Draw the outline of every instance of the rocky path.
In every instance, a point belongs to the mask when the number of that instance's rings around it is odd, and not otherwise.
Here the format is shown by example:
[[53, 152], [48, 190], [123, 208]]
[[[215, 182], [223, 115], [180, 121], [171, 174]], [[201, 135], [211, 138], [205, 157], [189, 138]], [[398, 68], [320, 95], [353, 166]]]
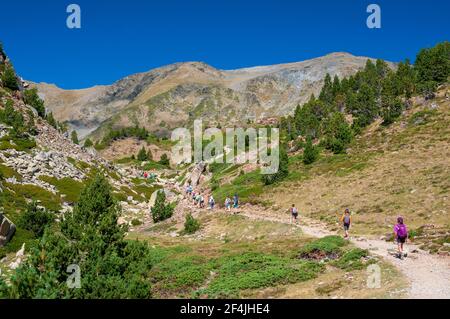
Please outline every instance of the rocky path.
[[[372, 253], [381, 257], [396, 266], [398, 270], [402, 272], [410, 282], [408, 294], [408, 298], [421, 298], [444, 299], [450, 298], [450, 257], [432, 255], [412, 245], [407, 245], [407, 249], [411, 252], [407, 258], [401, 260], [392, 256], [392, 252], [396, 250], [396, 245], [392, 242], [387, 242], [382, 240], [359, 237], [351, 237], [351, 242], [356, 246], [363, 249], [368, 249]], [[299, 226], [305, 234], [315, 237], [322, 237], [336, 233], [327, 230], [325, 225], [313, 220], [302, 217]], [[288, 214], [282, 217], [274, 216], [276, 214], [269, 212], [259, 212], [259, 210], [253, 210], [249, 211], [247, 209], [240, 211], [240, 214], [252, 219], [266, 220], [275, 222], [290, 223]]]
[[[372, 238], [358, 237], [351, 237], [350, 241], [356, 246], [363, 249], [367, 249], [372, 253], [381, 257], [395, 266], [401, 272], [405, 275], [410, 284], [408, 291], [408, 298], [417, 299], [425, 298], [436, 299], [445, 299], [450, 298], [450, 257], [432, 255], [412, 245], [407, 244], [407, 248], [410, 253], [407, 258], [400, 260], [392, 255], [396, 248], [394, 243]], [[288, 213], [281, 216], [279, 213], [262, 209], [259, 207], [245, 206], [230, 213], [223, 209], [215, 209], [220, 213], [228, 213], [238, 214], [254, 220], [262, 220], [288, 224], [291, 222]], [[304, 233], [310, 236], [320, 238], [329, 235], [335, 235], [338, 233], [327, 230], [326, 224], [304, 217], [300, 217], [300, 223], [296, 226], [301, 228]], [[182, 206], [197, 213], [201, 213], [205, 209], [200, 209], [192, 205], [190, 201], [186, 199], [182, 201]]]

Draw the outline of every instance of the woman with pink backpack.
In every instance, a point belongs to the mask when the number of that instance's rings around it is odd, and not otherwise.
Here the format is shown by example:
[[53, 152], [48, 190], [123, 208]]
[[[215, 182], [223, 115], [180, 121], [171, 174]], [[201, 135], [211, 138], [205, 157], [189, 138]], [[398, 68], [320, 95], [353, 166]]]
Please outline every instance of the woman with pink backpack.
[[398, 258], [402, 259], [404, 257], [402, 256], [407, 257], [407, 256], [406, 252], [404, 255], [403, 250], [404, 245], [406, 242], [408, 237], [408, 233], [406, 225], [405, 225], [402, 217], [398, 217], [397, 219], [397, 223], [394, 227], [394, 234], [398, 247]]

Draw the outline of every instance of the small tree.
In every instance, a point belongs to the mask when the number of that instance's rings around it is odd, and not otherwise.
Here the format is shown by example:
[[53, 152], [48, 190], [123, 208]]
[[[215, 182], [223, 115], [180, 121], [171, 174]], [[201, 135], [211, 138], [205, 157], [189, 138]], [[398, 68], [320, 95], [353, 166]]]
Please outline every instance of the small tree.
[[40, 117], [44, 118], [45, 116], [45, 111], [44, 100], [40, 99], [37, 93], [37, 89], [35, 88], [31, 88], [33, 89], [25, 90], [24, 93], [24, 102], [29, 105], [33, 107], [37, 112]]
[[152, 161], [153, 159], [153, 155], [150, 149], [147, 151], [147, 160]]
[[87, 138], [84, 143], [84, 147], [87, 148], [92, 147], [93, 145], [93, 143], [91, 139]]
[[26, 210], [21, 216], [19, 220], [19, 226], [23, 228], [32, 232], [37, 239], [42, 236], [46, 227], [49, 227], [54, 221], [55, 217], [54, 213], [50, 212], [43, 208], [38, 207], [37, 203], [33, 201], [33, 202], [28, 205]]
[[288, 168], [289, 164], [289, 160], [285, 145], [280, 145], [279, 148], [279, 165], [278, 170], [276, 173], [272, 174], [266, 174], [262, 175], [262, 181], [263, 181], [265, 185], [269, 185], [281, 180], [288, 176], [289, 171]]
[[173, 213], [173, 208], [170, 204], [166, 204], [166, 196], [164, 190], [158, 190], [154, 206], [151, 208], [151, 212], [154, 223], [159, 222], [165, 220], [171, 217]]
[[170, 162], [168, 157], [167, 154], [164, 153], [164, 155], [163, 153], [160, 159], [159, 164], [166, 166], [169, 166]]
[[12, 90], [18, 90], [19, 88], [19, 84], [14, 70], [12, 66], [11, 65], [7, 65], [5, 69], [1, 78], [3, 85], [3, 86]]
[[144, 161], [148, 160], [147, 154], [145, 149], [143, 146], [138, 153], [137, 156], [137, 160], [140, 161]]
[[77, 137], [77, 133], [74, 129], [71, 133], [71, 139], [74, 144], [79, 144], [78, 135]]
[[50, 112], [50, 113], [46, 115], [46, 119], [48, 123], [49, 124], [56, 129], [58, 128], [58, 126], [56, 121], [53, 116], [52, 112]]
[[12, 127], [10, 134], [14, 136], [21, 136], [25, 131], [25, 124], [24, 119], [22, 114], [14, 109], [13, 102], [12, 100], [7, 100], [5, 104], [6, 104], [4, 110], [0, 110], [0, 122], [2, 122]]
[[307, 165], [312, 163], [317, 160], [318, 154], [318, 149], [312, 144], [312, 140], [311, 137], [308, 137], [306, 145], [304, 151], [303, 156], [303, 160], [304, 164], [308, 164]]
[[200, 224], [198, 220], [196, 219], [195, 219], [190, 213], [186, 215], [186, 217], [184, 225], [184, 232], [188, 234], [192, 234], [196, 232], [196, 231], [200, 229]]

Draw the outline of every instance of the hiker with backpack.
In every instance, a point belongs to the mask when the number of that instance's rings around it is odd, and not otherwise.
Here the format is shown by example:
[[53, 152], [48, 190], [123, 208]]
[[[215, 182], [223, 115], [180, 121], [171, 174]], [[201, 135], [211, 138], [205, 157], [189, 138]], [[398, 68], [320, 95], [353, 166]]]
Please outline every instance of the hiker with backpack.
[[214, 209], [215, 201], [212, 194], [211, 196], [210, 194], [209, 201], [209, 205], [211, 210], [212, 210]]
[[204, 207], [204, 197], [202, 195], [198, 195], [200, 196], [199, 201], [199, 207], [202, 208]]
[[231, 199], [227, 196], [225, 200], [225, 208], [227, 211], [231, 211]]
[[239, 204], [239, 199], [237, 194], [236, 193], [233, 197], [233, 208], [238, 208]]
[[407, 253], [403, 253], [403, 248], [405, 243], [406, 243], [408, 236], [408, 231], [406, 226], [402, 217], [399, 216], [397, 219], [397, 223], [394, 227], [394, 237], [396, 241], [398, 248], [398, 253], [397, 257], [401, 259], [404, 257], [407, 257]]
[[290, 208], [291, 218], [291, 225], [293, 221], [294, 219], [295, 221], [295, 223], [298, 224], [298, 210], [295, 206], [295, 204], [292, 204], [292, 207]]
[[345, 231], [344, 238], [348, 238], [349, 236], [349, 230], [351, 223], [351, 215], [349, 209], [346, 209], [342, 217], [341, 218], [341, 222], [343, 223], [344, 233]]
[[200, 207], [200, 200], [201, 196], [200, 193], [198, 193], [195, 198], [195, 205], [198, 207]]

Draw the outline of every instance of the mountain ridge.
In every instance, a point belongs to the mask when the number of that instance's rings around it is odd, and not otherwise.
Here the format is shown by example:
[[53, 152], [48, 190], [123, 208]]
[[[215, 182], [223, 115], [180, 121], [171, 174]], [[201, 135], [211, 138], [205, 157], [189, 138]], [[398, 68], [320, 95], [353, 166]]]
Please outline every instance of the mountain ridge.
[[[210, 125], [226, 122], [234, 124], [260, 119], [265, 117], [280, 116], [292, 113], [296, 106], [307, 101], [311, 94], [317, 94], [327, 73], [333, 76], [346, 77], [363, 68], [369, 57], [360, 57], [344, 52], [334, 52], [324, 56], [303, 61], [261, 66], [256, 66], [230, 70], [221, 70], [202, 62], [179, 62], [127, 76], [109, 85], [100, 85], [82, 89], [64, 90], [53, 84], [41, 83], [31, 83], [38, 89], [48, 108], [54, 115], [57, 120], [68, 123], [71, 128], [76, 130], [81, 138], [91, 135], [98, 140], [107, 130], [138, 125], [166, 136], [171, 128], [190, 125], [194, 118], [201, 118]], [[390, 62], [391, 68], [396, 66]]]

